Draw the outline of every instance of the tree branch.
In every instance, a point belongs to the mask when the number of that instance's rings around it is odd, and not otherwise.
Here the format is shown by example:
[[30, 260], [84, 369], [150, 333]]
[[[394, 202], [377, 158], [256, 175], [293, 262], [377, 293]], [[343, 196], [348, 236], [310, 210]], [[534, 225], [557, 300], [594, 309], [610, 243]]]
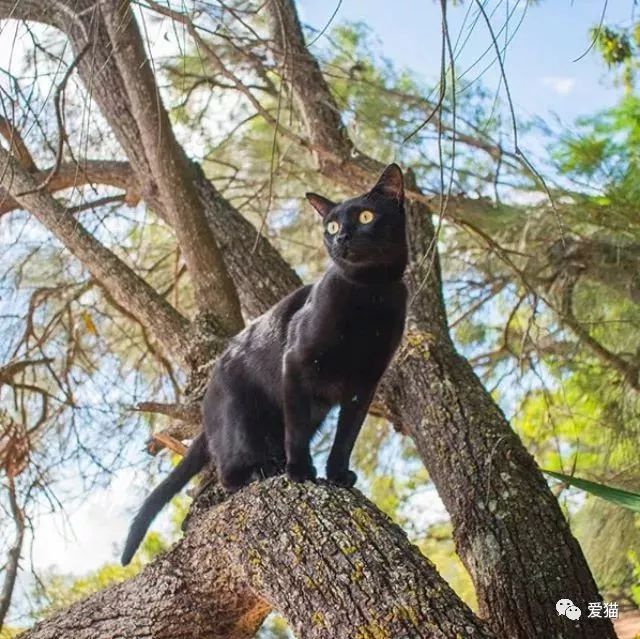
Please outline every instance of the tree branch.
[[200, 171], [199, 175], [194, 185], [204, 206], [208, 221], [213, 229], [225, 258], [225, 262], [239, 293], [243, 309], [249, 317], [255, 317], [265, 312], [273, 305], [302, 284], [298, 275], [276, 250], [266, 237], [261, 235], [256, 245], [257, 229], [224, 199]]
[[201, 408], [199, 403], [179, 404], [171, 404], [155, 402], [141, 402], [135, 406], [135, 410], [143, 412], [147, 412], [165, 415], [171, 418], [180, 420], [189, 424], [198, 425], [201, 423]]
[[[550, 267], [570, 278], [574, 276], [592, 281], [615, 290], [635, 304], [640, 304], [640, 279], [637, 274], [640, 270], [640, 244], [634, 243], [611, 242], [596, 239], [567, 236], [551, 245], [547, 250], [546, 255]], [[539, 260], [537, 255], [531, 262], [539, 267]]]
[[[296, 9], [293, 3], [287, 0], [270, 0], [265, 7], [270, 24], [271, 37], [277, 50], [276, 57], [281, 66], [283, 78], [293, 89], [294, 103], [303, 121], [304, 127], [312, 145], [337, 158], [346, 158], [350, 156], [354, 147], [341, 120], [340, 111], [325, 81], [317, 61], [307, 50]], [[322, 165], [323, 156], [316, 156]]]
[[[56, 88], [54, 95], [54, 102], [55, 114], [58, 127], [58, 140], [56, 150], [55, 162], [50, 172], [39, 186], [38, 189], [45, 189], [54, 178], [60, 167], [62, 161], [65, 142], [68, 142], [68, 136], [65, 126], [64, 99], [64, 93], [69, 79], [83, 57], [90, 47], [88, 43], [78, 54], [72, 62], [67, 68], [60, 83]], [[69, 151], [75, 164], [75, 160], [72, 153], [70, 146]]]
[[[59, 29], [69, 37], [76, 55], [90, 42], [91, 48], [78, 65], [79, 71], [87, 90], [99, 106], [129, 160], [131, 170], [136, 179], [137, 191], [170, 226], [172, 222], [159, 196], [159, 188], [140, 141], [142, 137], [127, 88], [111, 54], [112, 46], [104, 19], [96, 13], [98, 5], [92, 0], [61, 1], [44, 5], [38, 0], [22, 0], [17, 4], [10, 0], [0, 0], [0, 17], [10, 17], [47, 23]], [[242, 215], [227, 202], [207, 179], [198, 165], [191, 164], [195, 175], [187, 186], [198, 194], [207, 222], [211, 227], [230, 274], [238, 290], [243, 309], [250, 318], [259, 315], [301, 283], [298, 276], [264, 237], [260, 237], [256, 246], [256, 230]], [[157, 96], [153, 92], [154, 105]]]
[[582, 343], [597, 357], [603, 362], [618, 372], [633, 390], [640, 390], [640, 364], [627, 361], [622, 357], [608, 349], [591, 335], [575, 316], [573, 310], [573, 298], [577, 277], [566, 275], [561, 297], [561, 321], [571, 329]]
[[52, 362], [53, 360], [49, 358], [43, 358], [41, 359], [27, 359], [11, 361], [1, 366], [0, 367], [0, 384], [5, 383], [9, 384], [15, 375], [19, 374], [27, 368], [33, 366], [42, 365], [46, 365]]
[[11, 601], [17, 577], [18, 569], [26, 528], [24, 515], [18, 503], [15, 488], [14, 478], [9, 475], [9, 487], [8, 485], [10, 507], [16, 529], [16, 535], [14, 543], [9, 550], [7, 562], [4, 568], [5, 576], [0, 595], [0, 633], [2, 630], [4, 623]]
[[29, 172], [37, 171], [37, 167], [29, 151], [20, 134], [14, 126], [5, 118], [0, 115], [0, 134], [6, 139], [9, 144], [10, 150], [15, 156], [23, 168]]
[[191, 277], [197, 303], [201, 311], [215, 315], [230, 335], [243, 326], [239, 301], [232, 281], [228, 273], [199, 199], [193, 188], [194, 169], [175, 138], [171, 124], [164, 108], [138, 28], [128, 2], [121, 0], [111, 0], [100, 4], [100, 13], [104, 20], [111, 41], [113, 57], [124, 83], [140, 135], [140, 140], [157, 186], [164, 211], [171, 223]]
[[[76, 164], [72, 162], [61, 164], [46, 185], [46, 192], [52, 193], [69, 188], [78, 187], [90, 184], [100, 184], [112, 186], [123, 189], [125, 193], [125, 202], [131, 206], [136, 206], [140, 199], [140, 195], [134, 174], [128, 162], [99, 160], [87, 160]], [[0, 187], [0, 215], [21, 207], [4, 189]], [[40, 171], [34, 171], [32, 175], [39, 185], [53, 172], [53, 167]]]
[[189, 342], [187, 333], [188, 321], [151, 287], [112, 252], [101, 244], [81, 225], [48, 193], [38, 190], [38, 183], [32, 174], [27, 173], [7, 150], [0, 148], [0, 183], [23, 208], [31, 213], [65, 245], [124, 308], [131, 312], [177, 360], [186, 363], [189, 351]]
[[251, 485], [217, 507], [203, 508], [204, 514], [191, 518], [185, 538], [133, 579], [97, 593], [56, 616], [42, 622], [22, 636], [26, 639], [67, 639], [109, 639], [113, 637], [171, 639], [192, 637], [237, 639], [253, 637], [271, 607], [282, 613], [300, 639], [351, 639], [355, 637], [394, 637], [444, 639], [463, 635], [467, 639], [489, 638], [493, 636], [437, 574], [432, 564], [409, 543], [404, 533], [358, 492], [311, 484], [291, 485], [282, 477]]
[[[453, 518], [460, 553], [475, 579], [482, 612], [490, 616], [500, 636], [533, 637], [556, 630], [570, 637], [612, 637], [608, 623], [560, 627], [551, 599], [557, 595], [549, 585], [575, 586], [574, 595], [584, 601], [597, 600], [597, 592], [583, 558], [541, 476], [500, 412], [466, 363], [454, 350], [447, 333], [437, 254], [432, 253], [435, 241], [427, 198], [414, 188], [409, 194], [409, 204], [421, 203], [408, 212], [416, 238], [412, 242], [416, 303], [411, 319], [419, 328], [403, 371], [389, 378], [400, 386], [387, 394], [404, 416]], [[276, 39], [280, 37], [279, 55], [285, 78], [290, 81], [323, 173], [353, 188], [370, 184], [382, 165], [353, 151], [315, 59], [307, 52], [292, 1], [272, 0], [268, 5]], [[133, 126], [123, 136], [114, 105], [108, 111], [108, 120], [130, 147], [140, 146], [137, 128], [121, 77], [112, 84], [106, 81], [100, 89], [101, 100], [119, 100], [108, 96], [120, 82], [125, 109], [122, 120]], [[93, 6], [79, 0], [75, 22], [67, 28], [76, 37], [81, 30], [77, 25]], [[112, 77], [117, 75], [108, 63], [109, 47], [102, 53], [97, 44], [94, 48]], [[131, 148], [139, 167], [148, 162], [139, 149]], [[21, 0], [16, 11], [35, 6], [33, 0]], [[49, 20], [55, 10], [47, 6], [41, 13]], [[545, 523], [544, 536], [534, 534], [541, 521]], [[234, 236], [234, 251], [245, 244]], [[275, 578], [281, 573], [274, 571], [268, 575]], [[100, 20], [95, 31], [101, 33]], [[102, 41], [91, 32], [97, 43]]]
[[[564, 595], [556, 584], [571, 585], [572, 594], [580, 601], [598, 600], [598, 592], [586, 561], [541, 473], [500, 410], [464, 358], [457, 353], [449, 333], [443, 294], [436, 233], [429, 204], [408, 174], [406, 207], [411, 261], [406, 279], [410, 289], [409, 334], [392, 370], [386, 375], [382, 389], [392, 414], [398, 416], [414, 440], [425, 465], [452, 518], [457, 549], [475, 584], [481, 614], [487, 618], [497, 635], [527, 639], [557, 633], [581, 639], [615, 637], [610, 621], [595, 626], [585, 619], [569, 629], [555, 613], [554, 603]], [[356, 151], [348, 142], [326, 82], [305, 43], [293, 0], [269, 0], [267, 7], [271, 36], [276, 43], [275, 54], [285, 68], [288, 54], [295, 60], [285, 77], [292, 89], [309, 137], [316, 145], [325, 144], [331, 161], [317, 155], [322, 173], [336, 180], [351, 182], [351, 189], [364, 174], [369, 185], [375, 181], [382, 165]], [[544, 534], [531, 534], [539, 527], [544, 525]]]
[[587, 617], [568, 629], [560, 624], [554, 606], [569, 582], [576, 601], [599, 600], [598, 590], [582, 552], [535, 462], [469, 364], [456, 350], [448, 330], [434, 229], [429, 210], [418, 202], [409, 202], [407, 208], [411, 255], [411, 265], [407, 276], [412, 302], [409, 321], [411, 329], [400, 354], [384, 381], [384, 397], [405, 425], [452, 519], [457, 552], [470, 573], [475, 586], [481, 615], [487, 618], [496, 635], [529, 639], [549, 636], [551, 627], [573, 639], [600, 639], [615, 637], [611, 624], [604, 619], [595, 627]]

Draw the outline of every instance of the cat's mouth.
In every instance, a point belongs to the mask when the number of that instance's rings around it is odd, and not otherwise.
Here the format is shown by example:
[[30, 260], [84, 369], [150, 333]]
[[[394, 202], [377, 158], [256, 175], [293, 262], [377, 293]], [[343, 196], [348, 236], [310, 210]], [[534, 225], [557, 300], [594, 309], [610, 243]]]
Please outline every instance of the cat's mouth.
[[339, 254], [334, 254], [333, 258], [337, 264], [362, 267], [378, 265], [376, 264], [380, 263], [369, 254], [364, 254], [348, 249], [344, 249], [337, 253]]
[[348, 245], [340, 245], [334, 248], [333, 256], [336, 260], [353, 264], [354, 263], [360, 263], [367, 260], [367, 255], [360, 251], [358, 251]]
[[332, 253], [335, 260], [353, 264], [357, 264], [376, 263], [380, 261], [383, 256], [382, 251], [373, 251], [370, 246], [367, 249], [355, 247], [353, 245], [345, 244], [341, 244], [334, 246]]
[[349, 245], [343, 244], [338, 244], [334, 249], [335, 257], [348, 261], [350, 253], [354, 253], [350, 249]]

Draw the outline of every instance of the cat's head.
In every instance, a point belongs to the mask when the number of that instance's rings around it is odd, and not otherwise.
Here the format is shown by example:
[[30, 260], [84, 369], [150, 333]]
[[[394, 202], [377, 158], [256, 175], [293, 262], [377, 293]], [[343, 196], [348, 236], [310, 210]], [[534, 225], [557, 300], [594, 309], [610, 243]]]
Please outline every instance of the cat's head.
[[407, 259], [407, 250], [405, 224], [403, 176], [399, 165], [391, 164], [386, 168], [373, 188], [365, 194], [339, 203], [335, 203], [315, 193], [306, 193], [307, 198], [323, 219], [325, 245], [330, 256], [336, 265], [348, 275], [355, 276], [375, 272], [392, 277], [400, 277], [405, 270]]

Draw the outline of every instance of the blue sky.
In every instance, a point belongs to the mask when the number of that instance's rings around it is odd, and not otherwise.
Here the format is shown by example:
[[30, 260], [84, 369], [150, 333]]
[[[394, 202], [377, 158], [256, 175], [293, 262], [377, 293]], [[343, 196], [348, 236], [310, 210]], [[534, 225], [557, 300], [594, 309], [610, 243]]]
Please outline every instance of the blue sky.
[[[544, 0], [540, 5], [528, 7], [521, 25], [507, 50], [505, 65], [514, 104], [520, 117], [557, 115], [568, 125], [579, 115], [588, 114], [615, 103], [621, 93], [600, 58], [593, 51], [576, 61], [589, 47], [589, 29], [599, 23], [605, 0]], [[404, 0], [400, 2], [385, 0], [343, 0], [333, 24], [348, 21], [365, 21], [380, 40], [383, 55], [400, 67], [408, 67], [428, 81], [438, 77], [440, 62], [440, 3], [435, 0]], [[509, 32], [513, 32], [521, 18], [525, 4], [524, 0], [485, 0], [486, 12], [493, 15], [492, 22], [495, 32], [503, 26], [507, 12], [511, 13]], [[491, 43], [486, 25], [480, 19], [456, 63], [461, 71], [473, 63]], [[337, 1], [298, 0], [302, 21], [319, 30], [326, 24], [337, 5]], [[609, 0], [604, 24], [615, 25], [628, 25], [633, 16], [633, 2], [629, 0]], [[450, 32], [454, 42], [470, 5], [474, 14], [477, 6], [472, 0], [467, 0], [462, 7], [449, 7]], [[499, 68], [494, 64], [483, 76], [483, 82], [490, 87], [498, 86]], [[491, 60], [488, 55], [469, 75], [473, 77]]]

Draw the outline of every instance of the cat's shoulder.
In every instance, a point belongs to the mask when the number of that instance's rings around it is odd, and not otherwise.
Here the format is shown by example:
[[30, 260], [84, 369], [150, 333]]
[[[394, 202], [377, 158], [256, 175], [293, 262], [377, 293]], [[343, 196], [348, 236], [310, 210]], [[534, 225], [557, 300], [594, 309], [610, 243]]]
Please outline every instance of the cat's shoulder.
[[295, 313], [306, 303], [313, 289], [313, 285], [303, 285], [285, 297], [273, 307], [270, 312], [285, 319], [289, 319]]

